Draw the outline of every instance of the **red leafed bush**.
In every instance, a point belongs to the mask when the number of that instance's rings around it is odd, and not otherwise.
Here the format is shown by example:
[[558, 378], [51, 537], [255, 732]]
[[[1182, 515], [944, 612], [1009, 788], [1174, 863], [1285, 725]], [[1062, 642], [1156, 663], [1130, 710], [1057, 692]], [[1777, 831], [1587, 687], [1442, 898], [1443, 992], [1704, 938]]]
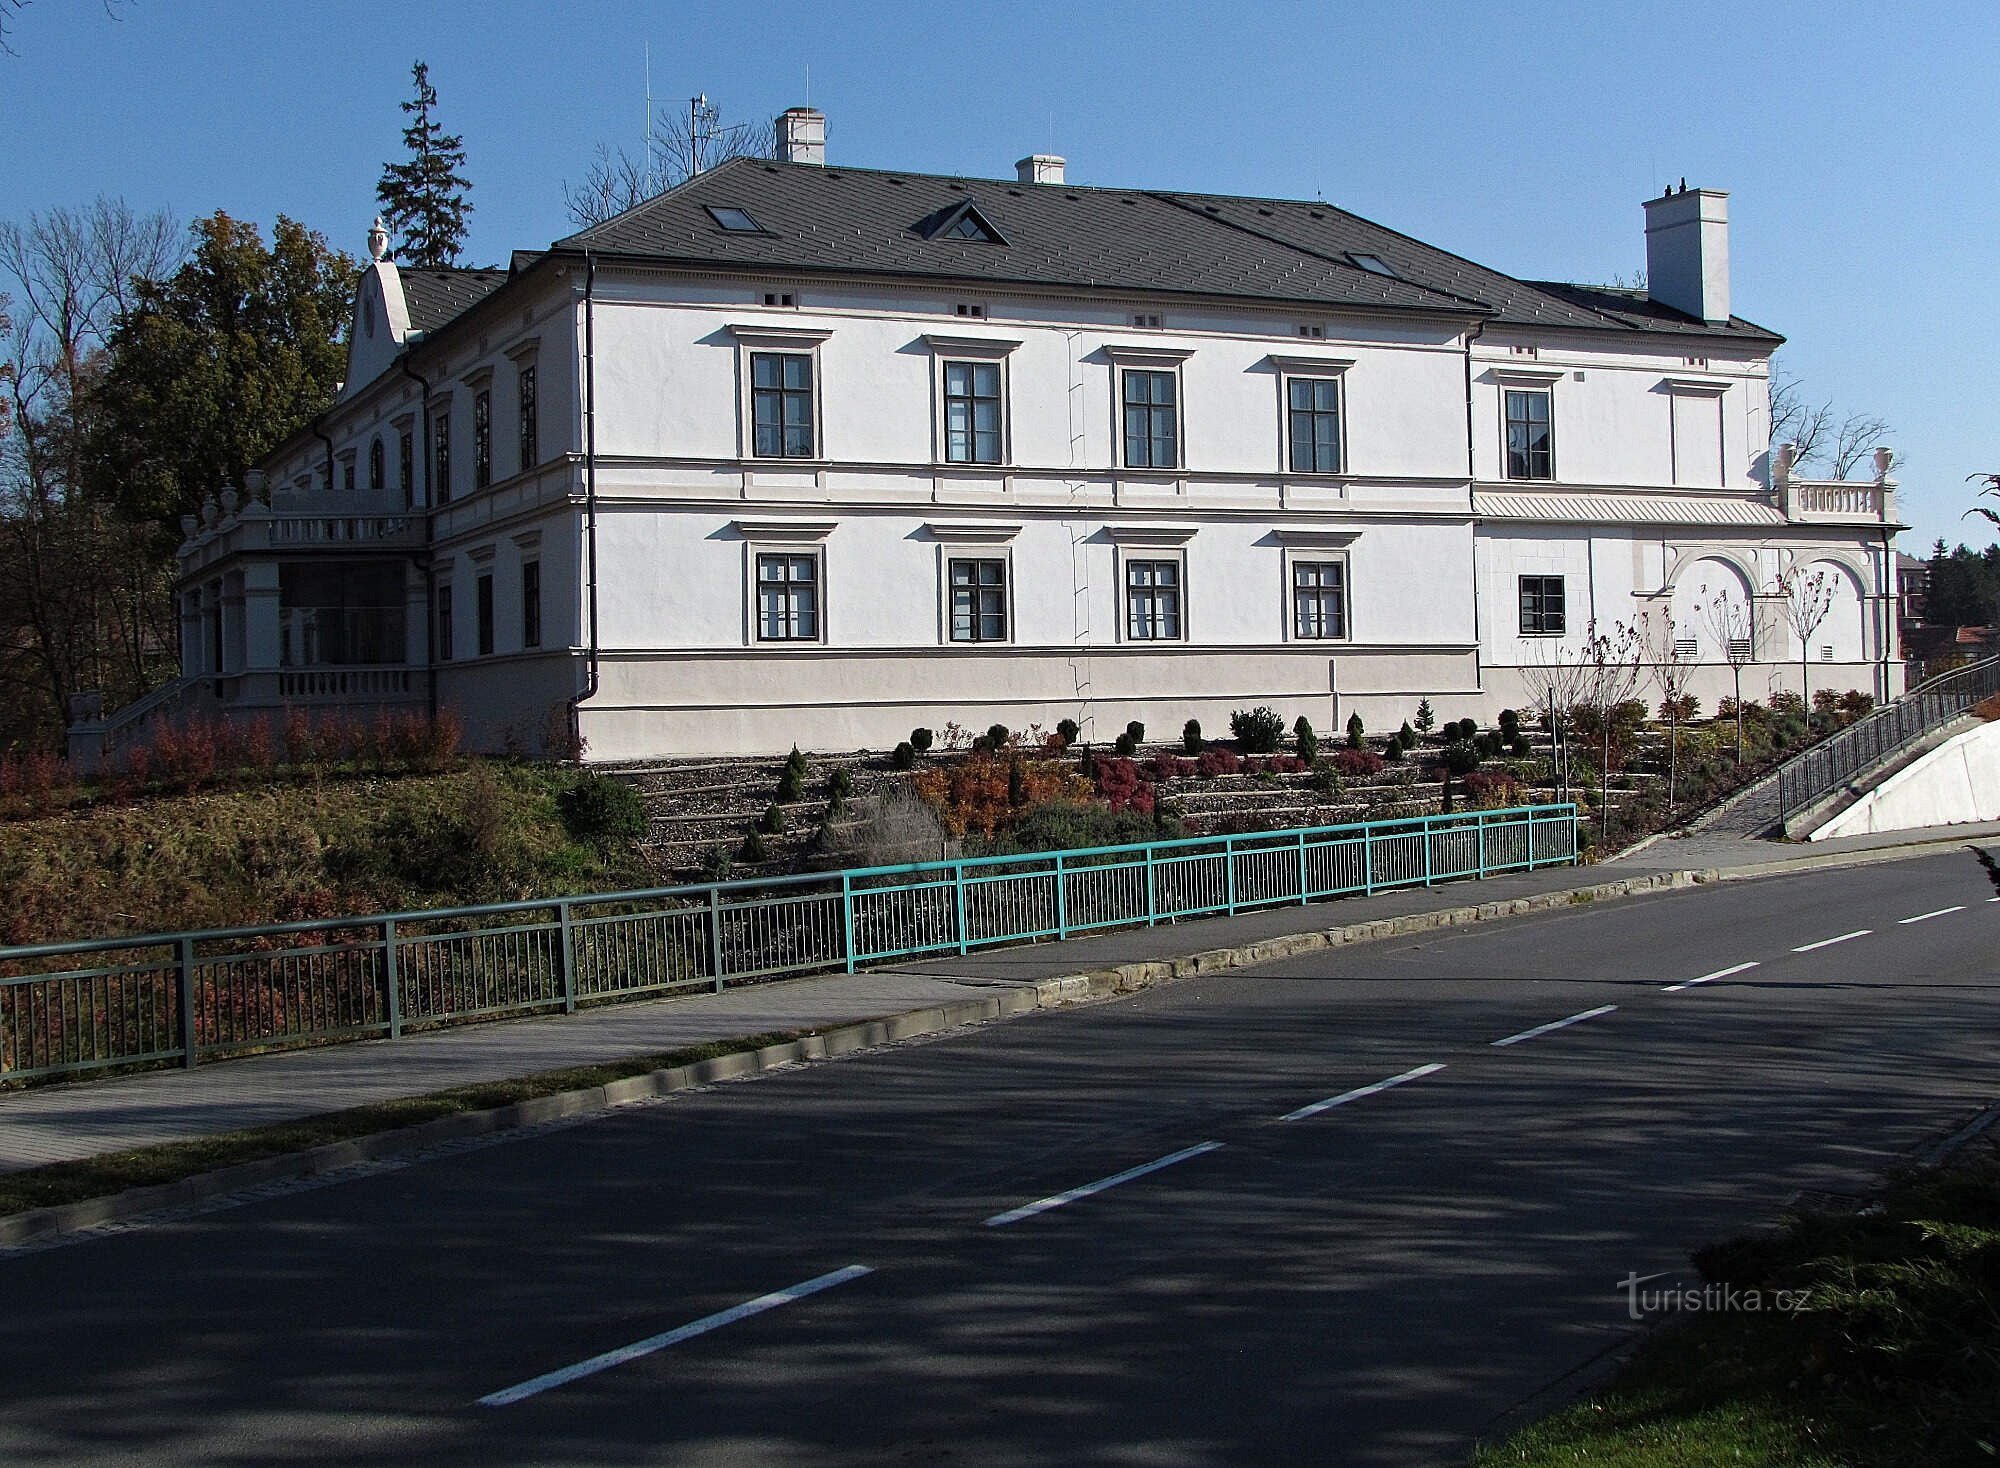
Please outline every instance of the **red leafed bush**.
[[1490, 808], [1510, 807], [1520, 804], [1520, 787], [1512, 775], [1502, 772], [1475, 771], [1463, 777], [1463, 785], [1466, 796], [1473, 804]]
[[1295, 774], [1304, 773], [1309, 767], [1307, 761], [1300, 757], [1292, 755], [1272, 755], [1265, 760], [1264, 768], [1273, 774]]
[[1151, 779], [1157, 782], [1177, 778], [1187, 778], [1196, 772], [1196, 761], [1166, 753], [1154, 754], [1146, 763], [1145, 768]]
[[1197, 772], [1203, 778], [1215, 778], [1219, 776], [1238, 774], [1242, 766], [1241, 758], [1232, 751], [1217, 747], [1212, 747], [1202, 752], [1197, 762]]
[[1339, 774], [1350, 777], [1374, 775], [1381, 773], [1385, 763], [1382, 757], [1372, 750], [1345, 748], [1334, 751], [1330, 760]]
[[1153, 786], [1145, 780], [1133, 760], [1123, 757], [1099, 758], [1095, 766], [1096, 792], [1114, 814], [1129, 810], [1142, 815], [1151, 815], [1156, 807]]

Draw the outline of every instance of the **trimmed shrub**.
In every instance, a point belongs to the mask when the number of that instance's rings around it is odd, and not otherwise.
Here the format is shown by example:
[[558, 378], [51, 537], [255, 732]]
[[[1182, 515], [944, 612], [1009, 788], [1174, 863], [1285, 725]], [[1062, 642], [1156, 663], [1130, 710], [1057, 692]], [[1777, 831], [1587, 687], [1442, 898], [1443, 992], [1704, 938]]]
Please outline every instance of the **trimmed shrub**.
[[777, 785], [775, 798], [782, 802], [798, 801], [802, 792], [802, 780], [799, 772], [788, 764], [782, 771]]
[[840, 767], [833, 770], [828, 779], [827, 787], [829, 798], [836, 800], [843, 800], [852, 794], [853, 788], [852, 776], [846, 768]]
[[1185, 722], [1182, 732], [1182, 742], [1185, 753], [1192, 756], [1200, 753], [1202, 745], [1202, 729], [1198, 720], [1191, 718]]
[[783, 829], [785, 822], [784, 812], [779, 805], [772, 803], [767, 806], [758, 823], [758, 829], [767, 834], [776, 834]]
[[1305, 772], [1310, 766], [1311, 762], [1299, 756], [1279, 754], [1268, 757], [1264, 764], [1264, 771], [1273, 774], [1297, 774]]
[[643, 799], [632, 786], [618, 779], [585, 770], [558, 793], [556, 801], [559, 815], [571, 837], [606, 854], [628, 848], [647, 832], [647, 820]]
[[1096, 792], [1114, 814], [1129, 811], [1149, 817], [1155, 810], [1155, 799], [1152, 786], [1141, 777], [1137, 767], [1129, 757], [1098, 760], [1095, 773]]
[[1531, 751], [1531, 744], [1525, 734], [1516, 734], [1508, 745], [1509, 752], [1518, 757], [1527, 756]]
[[1318, 793], [1332, 795], [1341, 793], [1344, 786], [1340, 776], [1330, 763], [1322, 763], [1315, 767], [1308, 781], [1309, 787]]
[[1298, 757], [1308, 765], [1318, 758], [1319, 740], [1308, 718], [1302, 714], [1294, 725], [1294, 736]]
[[805, 757], [795, 744], [786, 759], [785, 766], [788, 771], [794, 772], [803, 779], [807, 769], [807, 762]]
[[1146, 737], [1146, 727], [1144, 723], [1137, 720], [1129, 721], [1124, 732], [1131, 736], [1134, 746], [1143, 745]]
[[916, 752], [909, 740], [897, 744], [891, 756], [891, 761], [894, 768], [900, 770], [907, 770], [913, 767], [916, 757]]
[[1137, 742], [1128, 730], [1119, 734], [1114, 742], [1114, 751], [1119, 757], [1130, 758], [1137, 752]]
[[1781, 690], [1771, 694], [1767, 704], [1772, 716], [1781, 718], [1790, 715], [1803, 716], [1806, 711], [1803, 698], [1797, 693], [1786, 690]]
[[1448, 773], [1455, 776], [1465, 776], [1476, 770], [1480, 763], [1480, 755], [1474, 745], [1467, 740], [1455, 738], [1445, 744], [1442, 751], [1444, 764]]
[[1056, 725], [1056, 734], [1064, 748], [1072, 747], [1080, 737], [1081, 732], [1079, 724], [1073, 719], [1065, 718]]
[[988, 747], [995, 751], [1005, 748], [1012, 741], [1013, 733], [1005, 724], [995, 723], [989, 727], [984, 736]]
[[932, 730], [926, 727], [917, 727], [912, 730], [908, 741], [918, 754], [926, 753], [932, 748], [934, 741], [934, 735]]
[[1409, 721], [1405, 719], [1396, 734], [1395, 740], [1401, 751], [1405, 752], [1415, 747], [1418, 741], [1418, 734]]
[[1233, 711], [1231, 717], [1231, 733], [1244, 753], [1270, 753], [1277, 749], [1284, 732], [1284, 726], [1281, 716], [1267, 706], [1259, 706], [1253, 709]]
[[753, 828], [746, 836], [740, 848], [740, 860], [749, 864], [763, 863], [767, 858], [767, 852], [761, 834]]
[[1391, 738], [1382, 751], [1383, 758], [1389, 763], [1400, 763], [1406, 758], [1406, 748], [1398, 738]]
[[1365, 728], [1361, 715], [1357, 711], [1351, 713], [1346, 725], [1347, 746], [1351, 751], [1363, 748]]
[[1176, 778], [1185, 778], [1195, 774], [1196, 766], [1193, 760], [1165, 753], [1157, 753], [1148, 760], [1144, 768], [1156, 783]]
[[1477, 721], [1469, 716], [1457, 721], [1451, 736], [1464, 741], [1472, 741], [1479, 733]]
[[1501, 709], [1498, 719], [1498, 728], [1503, 738], [1510, 741], [1518, 735], [1520, 728], [1520, 722], [1518, 712], [1511, 708]]
[[1381, 756], [1368, 749], [1351, 747], [1335, 751], [1331, 758], [1334, 767], [1341, 775], [1349, 777], [1362, 777], [1380, 774], [1386, 761]]

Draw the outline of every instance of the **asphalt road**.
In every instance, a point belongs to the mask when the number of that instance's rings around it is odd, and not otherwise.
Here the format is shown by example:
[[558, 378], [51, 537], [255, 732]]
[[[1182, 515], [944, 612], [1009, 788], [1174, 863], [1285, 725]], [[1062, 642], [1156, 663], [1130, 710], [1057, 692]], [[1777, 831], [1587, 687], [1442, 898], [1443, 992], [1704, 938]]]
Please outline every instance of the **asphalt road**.
[[1847, 1192], [2000, 1096], [2000, 879], [1969, 852], [1845, 871], [1733, 884], [1325, 953], [693, 1093], [589, 1123], [192, 1219], [0, 1259], [0, 1462], [286, 1464], [1435, 1464], [1452, 1462], [1507, 1413], [1559, 1397], [1564, 1381], [1634, 1333], [1621, 1279], [1684, 1268], [1688, 1249], [1766, 1219], [1800, 1189]]

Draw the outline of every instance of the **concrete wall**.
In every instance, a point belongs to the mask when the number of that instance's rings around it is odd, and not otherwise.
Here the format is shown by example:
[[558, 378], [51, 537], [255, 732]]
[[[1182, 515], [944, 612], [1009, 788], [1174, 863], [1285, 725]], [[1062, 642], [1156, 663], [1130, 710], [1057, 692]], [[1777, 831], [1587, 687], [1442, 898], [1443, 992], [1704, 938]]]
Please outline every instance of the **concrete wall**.
[[1894, 774], [1813, 833], [1809, 839], [1818, 840], [1926, 827], [2000, 820], [2000, 723], [1984, 723], [1956, 736]]

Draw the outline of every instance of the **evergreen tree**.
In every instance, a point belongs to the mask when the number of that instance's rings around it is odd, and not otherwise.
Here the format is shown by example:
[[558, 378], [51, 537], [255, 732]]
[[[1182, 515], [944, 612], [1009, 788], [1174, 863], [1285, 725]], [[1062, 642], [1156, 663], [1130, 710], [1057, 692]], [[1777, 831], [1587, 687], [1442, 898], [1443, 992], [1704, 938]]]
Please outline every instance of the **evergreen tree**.
[[468, 213], [473, 209], [466, 196], [471, 184], [460, 171], [466, 163], [461, 136], [444, 134], [433, 116], [438, 96], [429, 82], [427, 64], [419, 59], [413, 64], [414, 100], [399, 104], [414, 120], [402, 131], [408, 161], [386, 163], [377, 187], [377, 197], [386, 225], [399, 242], [396, 253], [402, 264], [430, 268], [455, 265], [462, 249]]

